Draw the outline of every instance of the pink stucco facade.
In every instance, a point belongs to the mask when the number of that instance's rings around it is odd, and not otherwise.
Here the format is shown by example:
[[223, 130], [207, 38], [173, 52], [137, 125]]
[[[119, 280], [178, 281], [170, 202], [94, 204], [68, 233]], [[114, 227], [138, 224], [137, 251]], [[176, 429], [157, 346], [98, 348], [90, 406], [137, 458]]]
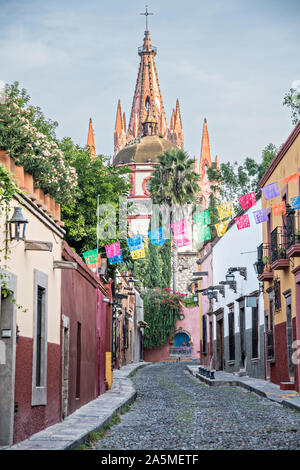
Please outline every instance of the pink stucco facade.
[[[187, 333], [191, 340], [192, 346], [192, 355], [191, 353], [193, 359], [199, 359], [200, 343], [200, 321], [199, 310], [198, 306], [194, 307], [183, 307], [183, 311], [184, 319], [177, 321], [176, 329], [176, 333]], [[149, 349], [145, 349], [144, 354], [144, 360], [148, 362], [154, 362], [167, 361], [171, 359], [169, 349], [171, 345], [168, 341], [162, 346], [157, 348]]]

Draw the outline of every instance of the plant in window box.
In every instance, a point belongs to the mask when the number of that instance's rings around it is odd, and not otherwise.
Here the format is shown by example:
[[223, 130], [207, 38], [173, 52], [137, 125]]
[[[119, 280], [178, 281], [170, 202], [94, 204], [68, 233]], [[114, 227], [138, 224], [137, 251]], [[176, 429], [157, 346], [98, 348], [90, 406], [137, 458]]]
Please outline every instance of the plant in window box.
[[300, 243], [300, 231], [298, 230], [296, 231], [295, 232], [295, 236], [294, 234], [295, 240], [296, 243]]
[[263, 257], [264, 269], [266, 271], [271, 271], [270, 258], [269, 256], [265, 256]]
[[286, 248], [282, 246], [278, 248], [279, 259], [280, 258], [286, 258]]

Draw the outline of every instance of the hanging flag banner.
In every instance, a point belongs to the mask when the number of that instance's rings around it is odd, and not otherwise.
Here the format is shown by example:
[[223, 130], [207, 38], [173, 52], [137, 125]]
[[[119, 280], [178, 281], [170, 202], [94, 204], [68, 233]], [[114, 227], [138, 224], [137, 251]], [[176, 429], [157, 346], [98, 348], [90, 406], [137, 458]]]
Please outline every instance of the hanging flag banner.
[[208, 225], [211, 223], [209, 211], [208, 209], [207, 209], [202, 212], [197, 214], [194, 214], [193, 218], [198, 228], [206, 225]]
[[172, 223], [171, 224], [172, 229], [175, 236], [180, 235], [182, 235], [186, 233], [186, 219], [182, 219], [182, 220]]
[[197, 232], [198, 238], [198, 242], [203, 242], [207, 240], [211, 240], [211, 234], [210, 227], [208, 226], [203, 226], [205, 227], [200, 227], [198, 231]]
[[143, 248], [141, 249], [135, 250], [130, 252], [132, 259], [146, 258], [145, 257], [145, 249]]
[[286, 214], [286, 206], [285, 201], [283, 201], [280, 203], [272, 206], [272, 211], [274, 216], [280, 216]]
[[256, 199], [254, 191], [249, 193], [243, 196], [239, 197], [239, 201], [243, 210], [249, 209], [250, 208], [255, 205], [256, 205]]
[[120, 251], [120, 255], [117, 255], [110, 258], [108, 258], [109, 264], [116, 264], [122, 262], [123, 262], [122, 248]]
[[217, 233], [218, 237], [222, 237], [225, 233], [227, 229], [229, 222], [230, 221], [224, 221], [226, 222], [221, 222], [217, 224], [215, 224], [215, 226]]
[[133, 237], [127, 239], [127, 244], [130, 251], [139, 250], [143, 248], [143, 236], [141, 235], [137, 235]]
[[298, 183], [300, 175], [300, 172], [296, 172], [298, 173], [294, 173], [294, 174], [289, 176], [289, 177], [284, 178], [283, 180], [286, 184], [291, 183], [295, 184]]
[[263, 222], [267, 222], [268, 220], [267, 208], [266, 210], [265, 208], [257, 211], [254, 211], [253, 214], [256, 224], [262, 223]]
[[152, 230], [148, 232], [148, 235], [152, 244], [156, 245], [161, 246], [165, 243], [166, 239], [164, 236], [163, 229], [163, 227], [159, 227], [159, 228]]
[[[101, 256], [97, 249], [93, 249], [95, 250], [90, 250], [83, 253], [82, 254], [84, 258], [85, 262], [92, 271], [95, 272], [97, 271], [97, 267], [100, 267], [101, 265]], [[97, 262], [98, 259], [98, 264]], [[97, 255], [98, 253], [98, 257]]]
[[295, 210], [300, 209], [300, 195], [295, 197], [294, 197], [290, 199], [292, 205]]
[[266, 200], [269, 200], [280, 195], [278, 184], [277, 182], [273, 183], [272, 183], [262, 188], [261, 189], [262, 192]]
[[190, 244], [190, 240], [189, 239], [185, 234], [181, 234], [181, 235], [176, 236], [175, 239], [178, 247], [186, 246]]
[[240, 217], [235, 218], [235, 220], [238, 230], [244, 229], [250, 227], [250, 222], [248, 214], [246, 214]]
[[106, 254], [107, 258], [111, 258], [116, 256], [120, 256], [121, 252], [120, 247], [120, 242], [115, 242], [115, 243], [107, 245], [105, 245]]
[[186, 219], [182, 219], [182, 220], [172, 223], [171, 225], [174, 235], [176, 242], [178, 247], [186, 246], [190, 244], [190, 241], [187, 235]]
[[218, 213], [221, 220], [231, 217], [232, 217], [233, 213], [233, 201], [230, 201], [221, 205], [217, 206]]

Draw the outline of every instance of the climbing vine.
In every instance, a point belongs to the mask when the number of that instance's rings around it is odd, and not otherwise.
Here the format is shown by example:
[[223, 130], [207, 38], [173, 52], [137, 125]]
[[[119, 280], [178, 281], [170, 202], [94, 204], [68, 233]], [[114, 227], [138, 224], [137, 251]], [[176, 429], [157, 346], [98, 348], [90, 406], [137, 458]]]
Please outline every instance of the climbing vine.
[[144, 318], [149, 327], [145, 331], [144, 346], [149, 349], [163, 345], [167, 341], [171, 338], [175, 331], [176, 323], [182, 310], [181, 300], [182, 300], [185, 294], [175, 293], [170, 289], [166, 288], [162, 289], [156, 288], [157, 289], [150, 290], [143, 294], [144, 306]]

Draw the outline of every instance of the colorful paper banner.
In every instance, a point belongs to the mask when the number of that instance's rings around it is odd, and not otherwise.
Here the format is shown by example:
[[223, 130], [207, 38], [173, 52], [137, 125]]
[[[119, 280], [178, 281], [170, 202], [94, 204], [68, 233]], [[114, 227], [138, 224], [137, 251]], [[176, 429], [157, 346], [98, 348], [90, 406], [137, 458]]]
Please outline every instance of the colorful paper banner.
[[159, 228], [152, 230], [148, 232], [148, 235], [152, 244], [160, 246], [162, 246], [166, 240], [165, 236], [164, 238], [163, 227], [159, 227]]
[[[83, 253], [82, 254], [87, 265], [93, 272], [97, 272], [97, 267], [100, 267], [101, 265], [101, 256], [97, 249], [93, 249], [95, 250], [90, 250]], [[98, 264], [97, 262], [98, 259]]]
[[291, 183], [295, 184], [298, 183], [300, 175], [300, 172], [298, 172], [293, 174], [288, 177], [284, 178], [283, 180], [286, 184]]
[[235, 218], [235, 220], [238, 230], [244, 229], [250, 227], [250, 222], [248, 214], [246, 214], [240, 217]]
[[239, 197], [239, 201], [243, 210], [249, 209], [250, 208], [255, 205], [256, 205], [256, 199], [254, 191], [249, 193], [243, 196]]
[[228, 201], [228, 202], [221, 205], [217, 206], [218, 213], [221, 220], [232, 217], [233, 211], [233, 201]]
[[119, 256], [121, 253], [120, 246], [120, 242], [115, 242], [115, 243], [107, 245], [105, 245], [106, 254], [107, 258], [111, 258], [117, 256]]
[[182, 235], [186, 233], [186, 219], [182, 219], [182, 220], [171, 223], [171, 225], [173, 232], [175, 236], [180, 235]]
[[286, 214], [286, 206], [285, 201], [283, 201], [277, 204], [272, 206], [272, 211], [274, 216], [280, 216]]
[[197, 214], [194, 214], [193, 218], [198, 228], [206, 225], [208, 225], [211, 223], [209, 211], [208, 209], [207, 209], [202, 212]]
[[215, 224], [215, 226], [217, 233], [218, 237], [222, 237], [225, 233], [227, 229], [229, 222], [230, 221], [226, 221]]
[[266, 210], [265, 208], [257, 211], [254, 211], [253, 214], [256, 224], [262, 223], [263, 222], [267, 222], [268, 220], [267, 208]]
[[110, 258], [108, 258], [109, 264], [116, 264], [122, 262], [123, 262], [122, 248], [120, 251], [120, 255], [115, 256]]
[[179, 234], [181, 235], [176, 236], [175, 239], [178, 247], [186, 246], [190, 244], [190, 241], [188, 237], [184, 234]]
[[262, 192], [266, 200], [269, 200], [280, 195], [278, 184], [277, 182], [274, 182], [262, 188], [261, 189]]
[[294, 197], [290, 199], [292, 205], [295, 210], [300, 209], [300, 195], [295, 197]]
[[211, 240], [211, 233], [210, 228], [209, 226], [205, 226], [200, 228], [199, 229], [197, 232], [198, 238], [198, 242], [203, 242], [209, 240]]
[[135, 250], [130, 252], [132, 259], [146, 258], [145, 257], [145, 249], [143, 248], [141, 249]]
[[133, 237], [127, 239], [127, 244], [130, 251], [139, 250], [143, 248], [143, 236], [141, 235], [137, 235]]

